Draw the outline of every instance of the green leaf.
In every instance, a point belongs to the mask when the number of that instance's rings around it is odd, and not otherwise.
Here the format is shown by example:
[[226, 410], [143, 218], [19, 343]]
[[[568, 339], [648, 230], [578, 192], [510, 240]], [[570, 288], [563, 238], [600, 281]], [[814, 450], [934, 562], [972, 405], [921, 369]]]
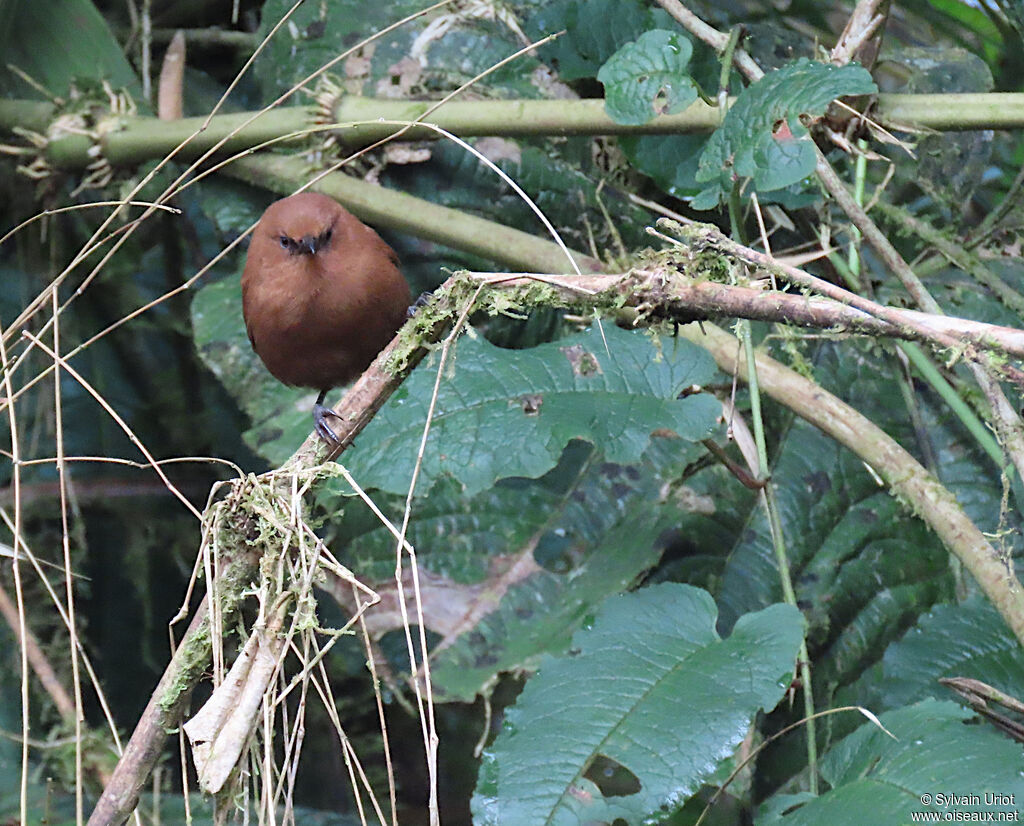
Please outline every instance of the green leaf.
[[623, 136], [619, 137], [619, 144], [634, 167], [649, 176], [662, 191], [679, 198], [692, 197], [700, 191], [701, 187], [696, 180], [699, 158], [708, 139], [707, 135], [686, 134], [682, 135], [657, 135]]
[[[473, 802], [474, 822], [480, 826], [513, 823], [518, 825], [624, 821], [635, 825], [680, 806], [740, 743], [759, 709], [773, 707], [786, 690], [802, 634], [802, 620], [797, 609], [781, 604], [742, 618], [726, 641], [715, 632], [716, 607], [708, 593], [686, 585], [665, 583], [608, 600], [592, 626], [574, 636], [575, 653], [546, 661], [507, 714], [503, 729], [485, 757]], [[601, 776], [612, 770], [620, 787], [603, 794]]]
[[624, 44], [638, 37], [650, 27], [650, 10], [645, 3], [634, 0], [555, 0], [540, 5], [524, 22], [524, 29], [531, 39], [539, 39], [549, 34], [564, 31], [560, 37], [540, 49], [541, 57], [556, 69], [562, 82], [596, 77], [601, 65]]
[[687, 68], [692, 52], [691, 41], [681, 34], [664, 30], [647, 31], [636, 41], [620, 48], [601, 68], [597, 77], [605, 87], [605, 108], [609, 116], [618, 123], [639, 125], [651, 121], [657, 114], [681, 112], [696, 100], [697, 90]]
[[700, 161], [696, 180], [714, 183], [704, 190], [693, 203], [695, 208], [706, 209], [715, 206], [727, 197], [736, 179], [751, 178], [757, 192], [776, 190], [792, 185], [813, 172], [815, 164], [814, 145], [800, 117], [822, 115], [830, 102], [840, 96], [873, 93], [878, 90], [865, 68], [853, 64], [842, 67], [802, 60], [767, 74], [740, 94], [721, 125], [708, 142]]
[[[513, 476], [538, 477], [556, 464], [563, 448], [574, 437], [602, 444], [610, 461], [628, 463], [643, 454], [652, 431], [664, 427], [693, 442], [705, 437], [721, 411], [716, 401], [700, 393], [677, 399], [682, 389], [707, 383], [715, 368], [706, 351], [683, 340], [665, 340], [659, 348], [647, 336], [604, 325], [608, 349], [598, 330], [526, 350], [503, 350], [482, 339], [466, 337], [459, 344], [452, 378], [443, 380], [423, 466], [420, 489], [424, 494], [438, 477], [450, 473], [472, 494], [488, 488], [496, 479]], [[254, 422], [243, 438], [272, 464], [286, 460], [311, 431], [311, 408], [317, 391], [285, 387], [270, 376], [252, 350], [245, 333], [238, 278], [232, 277], [203, 287], [193, 300], [192, 317], [199, 354]], [[346, 456], [346, 464], [363, 486], [404, 494], [413, 471], [436, 373], [427, 362], [418, 368], [387, 403]]]
[[[644, 464], [624, 467], [588, 461], [551, 511], [537, 511], [525, 519], [541, 523], [520, 547], [507, 547], [506, 555], [498, 554], [502, 546], [492, 549], [492, 579], [483, 593], [489, 600], [500, 594], [502, 601], [470, 625], [463, 623], [457, 639], [447, 641], [443, 650], [432, 656], [431, 678], [446, 698], [469, 701], [502, 671], [532, 670], [542, 654], [563, 653], [572, 635], [603, 600], [626, 590], [663, 555], [665, 540], [679, 515], [677, 508], [655, 502], [657, 483], [665, 484], [668, 467], [681, 465], [676, 460], [663, 469]], [[473, 597], [464, 615], [479, 613], [479, 597]], [[694, 458], [693, 451], [683, 449], [679, 458]], [[678, 439], [668, 449], [678, 449]]]
[[[881, 723], [898, 739], [894, 740], [872, 724], [865, 724], [830, 750], [821, 763], [821, 774], [832, 789], [786, 814], [770, 800], [767, 805], [772, 812], [757, 819], [758, 826], [797, 826], [827, 823], [831, 826], [859, 826], [868, 822], [877, 826], [902, 826], [913, 821], [913, 812], [938, 813], [938, 822], [947, 820], [950, 813], [964, 815], [963, 820], [984, 821], [986, 812], [1015, 812], [1024, 795], [1020, 747], [987, 724], [966, 725], [974, 715], [949, 702], [927, 701], [881, 715]], [[1005, 802], [986, 801], [986, 792], [1006, 796]], [[958, 803], [947, 798], [952, 793], [961, 797]], [[968, 799], [968, 795], [977, 795], [977, 801]]]
[[[443, 473], [456, 477], [470, 494], [487, 488], [498, 478], [513, 476], [538, 477], [554, 466], [567, 442], [578, 437], [602, 446], [610, 462], [631, 462], [644, 453], [653, 430], [666, 427], [685, 439], [696, 442], [709, 432], [721, 411], [719, 403], [703, 393], [677, 398], [685, 388], [707, 383], [715, 368], [705, 350], [682, 340], [666, 340], [657, 348], [646, 335], [604, 324], [604, 335], [595, 327], [586, 332], [526, 350], [502, 350], [479, 338], [462, 338], [452, 375], [441, 383], [421, 473], [421, 490], [425, 491]], [[403, 493], [408, 487], [422, 436], [437, 368], [425, 363], [418, 367], [364, 431], [357, 446], [346, 455], [346, 464], [363, 486]]]
[[[432, 15], [423, 15], [386, 34], [376, 37], [368, 47], [333, 65], [329, 73], [344, 80], [347, 90], [373, 97], [405, 97], [436, 93], [438, 89], [451, 89], [509, 56], [523, 45], [512, 29], [500, 21], [467, 15], [450, 15], [441, 37], [436, 29], [422, 41], [416, 41], [445, 11]], [[334, 0], [328, 3], [301, 3], [257, 59], [254, 69], [268, 101], [274, 98], [342, 54], [406, 16], [425, 9], [422, 0], [395, 0], [385, 3], [366, 3], [361, 0]], [[530, 97], [536, 90], [530, 75], [537, 62], [532, 56], [521, 56], [517, 61], [490, 74], [487, 81], [491, 89], [501, 88], [507, 96]], [[294, 4], [294, 0], [266, 0], [261, 11], [259, 36], [264, 37]], [[420, 54], [411, 58], [415, 45]]]
[[[443, 699], [469, 702], [501, 673], [534, 670], [541, 655], [565, 652], [574, 633], [605, 599], [631, 587], [642, 573], [657, 563], [663, 550], [662, 537], [672, 526], [668, 510], [646, 511], [636, 497], [629, 497], [638, 505], [633, 512], [621, 516], [610, 502], [605, 504], [613, 518], [610, 525], [596, 524], [592, 544], [587, 530], [577, 523], [569, 532], [559, 526], [540, 534], [535, 552], [528, 546], [519, 553], [523, 578], [500, 593], [512, 576], [496, 577], [484, 596], [501, 595], [501, 602], [472, 625], [466, 625], [454, 642], [432, 657], [432, 678]], [[554, 570], [539, 566], [535, 558], [543, 554], [555, 557], [546, 561]], [[481, 598], [475, 597], [470, 606], [476, 607]], [[563, 568], [566, 562], [573, 562], [572, 567]], [[568, 514], [570, 525], [575, 514]]]
[[[4, 64], [18, 68], [54, 95], [65, 97], [73, 81], [108, 81], [114, 89], [126, 88], [134, 100], [144, 107], [139, 80], [107, 24], [91, 0], [48, 0], [42, 3], [31, 0], [5, 0], [0, 6], [0, 45]], [[8, 69], [1, 73], [0, 85], [9, 97], [38, 97], [39, 93]], [[96, 89], [96, 100], [106, 102], [106, 95]]]
[[[488, 491], [466, 498], [453, 480], [441, 480], [426, 497], [417, 499], [408, 534], [430, 588], [444, 588], [443, 608], [426, 615], [426, 627], [442, 637], [431, 657], [435, 698], [469, 701], [493, 685], [498, 674], [533, 670], [542, 654], [560, 654], [568, 648], [573, 633], [607, 597], [624, 591], [657, 562], [687, 506], [686, 498], [668, 494], [705, 451], [703, 446], [663, 434], [653, 440], [641, 461], [623, 465], [606, 462], [599, 448], [580, 441], [570, 442], [556, 467], [539, 479], [504, 479]], [[346, 562], [386, 600], [394, 590], [395, 540], [367, 508], [349, 499], [340, 518], [333, 521], [326, 539], [332, 546], [350, 548]], [[403, 496], [378, 494], [375, 499], [385, 513], [398, 515], [405, 502]], [[370, 630], [383, 632], [401, 627], [396, 613], [391, 620]], [[339, 510], [338, 500], [319, 497], [330, 514]], [[407, 670], [407, 659], [395, 661], [396, 672]], [[379, 623], [377, 612], [367, 622]]]
[[[331, 3], [305, 3], [299, 5], [257, 58], [254, 69], [267, 101], [272, 100], [374, 32], [382, 29], [422, 7], [422, 3], [405, 0], [387, 3], [368, 4], [355, 0], [338, 0]], [[399, 54], [398, 39], [407, 50], [415, 34], [407, 27], [375, 42], [374, 58], [382, 58], [385, 65], [398, 62], [406, 52]], [[266, 0], [262, 6], [258, 36], [264, 38], [295, 3], [288, 0]], [[346, 63], [342, 62], [333, 68], [333, 75], [344, 76]], [[420, 19], [419, 28], [426, 24]]]
[[[837, 651], [844, 648], [847, 632], [851, 644], [860, 639], [861, 655], [877, 659], [884, 645], [896, 638], [948, 588], [948, 553], [927, 528], [883, 492], [858, 457], [804, 421], [795, 420], [778, 443], [772, 475], [777, 484], [780, 512], [798, 599], [810, 607], [810, 639]], [[726, 529], [736, 539], [723, 568], [717, 596], [725, 628], [738, 616], [780, 600], [781, 595], [769, 526], [755, 500], [743, 491], [735, 496], [747, 505], [730, 514]], [[844, 398], [897, 438], [913, 437], [904, 409], [892, 404], [892, 362], [874, 350], [822, 347], [815, 362], [815, 378], [823, 387]], [[854, 672], [865, 663], [847, 649], [839, 674]], [[860, 613], [886, 608], [867, 628], [856, 626]], [[701, 524], [706, 517], [699, 518], [687, 531], [702, 537], [709, 530]]]
[[955, 605], [942, 605], [920, 618], [919, 622], [898, 642], [887, 649], [883, 660], [885, 701], [886, 707], [894, 707], [927, 697], [949, 697], [949, 690], [937, 683], [941, 677], [969, 676], [987, 683], [1014, 696], [1024, 695], [1024, 652], [998, 613], [987, 600], [977, 596], [966, 602]]
[[[784, 421], [767, 422], [781, 437], [776, 443], [772, 472], [797, 602], [806, 607], [816, 702], [823, 706], [846, 704], [851, 698], [832, 700], [837, 692], [880, 663], [886, 647], [900, 638], [922, 613], [953, 594], [948, 552], [929, 529], [882, 489], [858, 457], [804, 421], [796, 420], [783, 427]], [[675, 562], [674, 577], [711, 588], [721, 611], [720, 628], [725, 632], [736, 618], [782, 599], [770, 528], [756, 498], [716, 467], [688, 482], [697, 496], [709, 496], [715, 507], [682, 516], [679, 530], [685, 538], [685, 561], [700, 560], [700, 567]], [[878, 349], [848, 343], [821, 347], [814, 364], [816, 381], [843, 398], [905, 445], [912, 446], [914, 436], [905, 408], [893, 403], [894, 361]], [[985, 488], [992, 476], [943, 424], [936, 423], [929, 432], [950, 449], [938, 461], [943, 474], [953, 471], [964, 480], [963, 492], [978, 499], [977, 513], [987, 512], [993, 531], [999, 511], [999, 491]], [[802, 738], [785, 738], [769, 746], [759, 769], [772, 786], [783, 784], [806, 767], [806, 750]], [[768, 730], [776, 730], [800, 717], [777, 711]], [[842, 715], [825, 729], [840, 736], [851, 718]]]
[[[994, 143], [994, 133], [987, 130], [967, 130], [938, 132], [916, 136], [914, 154], [899, 153], [893, 157], [901, 176], [907, 180], [912, 180], [939, 204], [956, 214], [962, 204], [969, 200], [988, 172]], [[905, 48], [886, 54], [884, 71], [894, 68], [903, 81], [900, 86], [886, 91], [915, 94], [986, 93], [992, 91], [994, 80], [988, 65], [977, 55], [960, 48], [930, 46]]]

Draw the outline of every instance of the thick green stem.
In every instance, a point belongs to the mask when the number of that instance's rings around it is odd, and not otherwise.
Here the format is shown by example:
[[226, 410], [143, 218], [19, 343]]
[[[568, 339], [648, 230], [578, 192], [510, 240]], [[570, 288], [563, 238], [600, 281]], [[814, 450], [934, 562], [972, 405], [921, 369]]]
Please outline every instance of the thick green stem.
[[955, 414], [997, 466], [1012, 475], [1014, 467], [1007, 463], [1005, 455], [991, 432], [945, 378], [927, 355], [916, 344], [908, 342], [897, 342], [898, 346], [902, 349], [911, 364], [931, 387], [937, 392], [946, 404]]
[[[603, 99], [555, 100], [450, 101], [431, 114], [430, 121], [462, 137], [548, 135], [674, 134], [715, 129], [720, 120], [718, 108], [698, 100], [682, 113], [658, 116], [642, 126], [617, 124], [605, 113]], [[943, 130], [1011, 128], [1024, 125], [1024, 94], [996, 93], [953, 95], [879, 95], [876, 116], [885, 123]], [[113, 165], [132, 165], [164, 156], [193, 132], [201, 131], [181, 156], [185, 159], [196, 157], [255, 113], [219, 114], [202, 130], [206, 118], [189, 118], [167, 122], [149, 117], [122, 117], [116, 128], [104, 132], [98, 141], [103, 155]], [[427, 101], [407, 101], [345, 96], [336, 101], [330, 116], [338, 124], [356, 124], [338, 129], [338, 139], [347, 145], [367, 145], [398, 131], [402, 127], [377, 121], [413, 121], [434, 103]], [[313, 125], [320, 111], [315, 106], [280, 107], [262, 115], [229, 142], [225, 151], [238, 151]], [[15, 126], [46, 134], [56, 111], [52, 103], [21, 100], [4, 100], [0, 102], [0, 131], [12, 132]], [[93, 142], [81, 135], [68, 135], [53, 141], [48, 149], [48, 160], [60, 168], [81, 168], [96, 160], [89, 152]], [[416, 127], [405, 135], [407, 139], [435, 139], [438, 133]]]

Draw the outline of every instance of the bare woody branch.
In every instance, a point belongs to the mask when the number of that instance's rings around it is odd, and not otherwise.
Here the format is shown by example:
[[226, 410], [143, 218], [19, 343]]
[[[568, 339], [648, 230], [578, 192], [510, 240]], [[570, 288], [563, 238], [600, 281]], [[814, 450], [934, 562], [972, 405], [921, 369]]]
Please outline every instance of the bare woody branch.
[[[623, 274], [595, 274], [583, 275], [467, 273], [468, 277], [495, 287], [526, 290], [541, 282], [561, 297], [562, 305], [584, 310], [618, 305], [638, 309], [655, 319], [687, 323], [698, 320], [736, 318], [789, 324], [839, 334], [853, 334], [896, 338], [921, 342], [948, 353], [954, 359], [970, 346], [1024, 359], [1024, 330], [959, 318], [879, 305], [873, 307], [884, 311], [884, 317], [833, 298], [769, 289], [764, 278], [751, 281], [755, 286], [730, 285], [695, 277], [684, 270], [682, 262], [644, 266]], [[744, 248], [758, 257], [763, 254]]]

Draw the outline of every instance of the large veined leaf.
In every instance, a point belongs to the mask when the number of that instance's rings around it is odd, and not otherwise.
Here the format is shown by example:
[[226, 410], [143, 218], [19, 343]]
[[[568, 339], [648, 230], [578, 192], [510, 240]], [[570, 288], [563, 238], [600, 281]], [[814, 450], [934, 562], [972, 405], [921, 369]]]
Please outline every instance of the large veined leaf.
[[40, 91], [24, 80], [24, 75], [47, 89], [52, 96], [66, 97], [70, 85], [76, 82], [80, 91], [87, 86], [96, 86], [96, 101], [106, 101], [106, 95], [98, 90], [99, 81], [107, 81], [116, 89], [125, 88], [140, 106], [145, 107], [138, 78], [105, 20], [91, 0], [49, 0], [43, 3], [26, 0], [5, 0], [0, 6], [0, 48], [3, 52], [5, 65], [23, 72], [21, 78], [10, 69], [0, 72], [0, 86], [9, 97], [37, 97]]
[[[532, 554], [521, 558], [525, 576], [502, 593], [500, 587], [491, 587], [469, 605], [488, 604], [499, 592], [502, 600], [473, 624], [465, 626], [451, 644], [432, 657], [432, 678], [446, 698], [469, 701], [499, 673], [534, 669], [541, 654], [566, 651], [572, 635], [603, 600], [630, 587], [642, 573], [656, 563], [663, 550], [659, 539], [672, 527], [668, 512], [652, 513], [639, 509], [613, 522], [587, 547], [585, 534], [572, 534], [556, 528], [543, 534], [537, 544], [545, 543], [571, 560], [574, 555], [583, 556], [568, 570], [558, 571], [535, 564]], [[501, 576], [495, 578], [495, 585], [503, 585]]]
[[[894, 156], [903, 177], [912, 180], [938, 203], [956, 209], [968, 200], [989, 169], [994, 142], [994, 132], [987, 130], [953, 131], [915, 136], [915, 150], [912, 156], [905, 152]], [[899, 66], [900, 85], [886, 91], [917, 94], [986, 93], [993, 91], [992, 72], [981, 57], [961, 48], [931, 45], [888, 51], [884, 63]]]
[[793, 797], [780, 796], [768, 802], [756, 826], [816, 826], [825, 822], [833, 826], [861, 826], [867, 822], [876, 826], [900, 826], [913, 822], [984, 822], [990, 812], [995, 820], [1001, 820], [1000, 813], [1019, 813], [1019, 801], [1024, 800], [1024, 778], [1021, 771], [1021, 747], [988, 725], [966, 725], [973, 714], [950, 702], [927, 701], [887, 713], [879, 718], [896, 739], [867, 723], [833, 747], [821, 762], [821, 774], [832, 789], [816, 798], [801, 797], [805, 804], [795, 809]]
[[[708, 593], [689, 586], [665, 583], [609, 600], [590, 627], [574, 637], [574, 653], [546, 661], [507, 714], [502, 731], [485, 756], [472, 805], [477, 826], [515, 823], [519, 826], [622, 821], [630, 825], [648, 822], [680, 806], [740, 743], [758, 709], [773, 707], [786, 690], [803, 630], [798, 610], [781, 604], [742, 618], [725, 641], [715, 633], [715, 606]], [[618, 774], [618, 789], [602, 792], [600, 774]]]
[[691, 41], [680, 33], [663, 30], [647, 31], [634, 42], [624, 45], [600, 68], [597, 78], [605, 87], [605, 108], [610, 117], [617, 122], [627, 124], [644, 124], [659, 114], [681, 112], [697, 99], [697, 90], [687, 68], [693, 50]]
[[[601, 445], [609, 462], [631, 462], [644, 453], [652, 432], [663, 427], [692, 442], [707, 436], [721, 411], [720, 403], [703, 393], [677, 398], [684, 389], [708, 382], [715, 369], [705, 350], [682, 340], [664, 339], [658, 348], [644, 333], [624, 331], [605, 323], [603, 332], [595, 327], [586, 332], [526, 350], [502, 350], [477, 337], [460, 341], [453, 373], [441, 383], [421, 476], [424, 490], [443, 473], [453, 475], [471, 493], [485, 489], [498, 478], [514, 476], [537, 477], [553, 467], [570, 439], [579, 438]], [[346, 454], [346, 464], [362, 485], [400, 493], [408, 488], [427, 415], [437, 369], [426, 363], [419, 366], [364, 431], [355, 449]]]
[[[365, 4], [350, 0], [330, 3], [301, 4], [272, 38], [256, 61], [255, 72], [267, 99], [271, 100], [337, 57], [372, 32], [377, 31], [422, 8], [421, 4], [407, 0], [385, 4]], [[266, 36], [295, 4], [286, 0], [266, 0], [261, 11], [261, 36]], [[392, 38], [400, 38], [406, 49], [414, 36], [412, 31], [407, 27], [376, 46], [386, 52], [385, 61], [396, 62], [401, 56]], [[342, 63], [333, 70], [335, 75], [344, 76], [346, 64]]]
[[[426, 586], [444, 598], [427, 602], [424, 625], [440, 638], [432, 648], [432, 679], [436, 699], [469, 701], [493, 684], [498, 673], [534, 670], [542, 654], [563, 654], [576, 631], [606, 598], [624, 591], [657, 562], [688, 504], [684, 498], [668, 494], [705, 449], [677, 438], [658, 437], [638, 462], [622, 465], [605, 462], [599, 449], [580, 440], [570, 443], [557, 467], [539, 479], [507, 479], [474, 497], [465, 497], [454, 480], [442, 481], [416, 503], [408, 537], [415, 547]], [[333, 546], [347, 549], [345, 561], [368, 584], [386, 596], [394, 591], [395, 540], [365, 507], [349, 498], [340, 517], [333, 519], [326, 538]], [[374, 634], [400, 628], [400, 615], [371, 612], [367, 619]], [[405, 497], [376, 494], [377, 505], [397, 519]], [[340, 505], [324, 493], [320, 502], [333, 514]], [[395, 661], [396, 670], [406, 669], [404, 658]]]
[[877, 89], [869, 73], [858, 65], [837, 66], [801, 59], [795, 63], [769, 73], [743, 91], [729, 110], [724, 121], [708, 142], [700, 161], [696, 180], [712, 184], [692, 201], [696, 209], [712, 209], [728, 196], [736, 179], [751, 178], [757, 192], [775, 190], [790, 186], [813, 172], [816, 158], [813, 142], [800, 116], [820, 116], [830, 102], [840, 96], [874, 93]]
[[[522, 47], [510, 15], [453, 15], [443, 7], [431, 15], [423, 15], [375, 39], [351, 59], [334, 64], [331, 70], [334, 76], [343, 79], [349, 91], [377, 97], [416, 97], [426, 89], [451, 88], [499, 62]], [[408, 15], [423, 11], [429, 5], [415, 0], [370, 4], [355, 0], [335, 0], [329, 3], [300, 4], [258, 59], [255, 68], [267, 99], [272, 99], [351, 48]], [[535, 89], [530, 75], [537, 59], [523, 55], [512, 66], [492, 72], [487, 81], [492, 88], [502, 88], [511, 96], [529, 96]], [[260, 34], [265, 36], [294, 4], [288, 0], [266, 0], [262, 8]], [[424, 32], [440, 16], [448, 14], [447, 25], [440, 31]]]
[[993, 606], [979, 596], [958, 605], [942, 605], [920, 618], [919, 622], [899, 641], [887, 649], [883, 661], [882, 700], [888, 709], [928, 697], [943, 698], [950, 696], [949, 690], [938, 683], [939, 678], [965, 676], [985, 682], [1013, 696], [1024, 696], [1024, 652]]
[[[451, 474], [472, 494], [488, 488], [498, 478], [518, 476], [537, 477], [553, 468], [568, 441], [579, 437], [602, 445], [610, 462], [634, 462], [646, 449], [652, 432], [663, 427], [693, 442], [707, 436], [720, 413], [720, 405], [705, 393], [676, 398], [686, 388], [707, 383], [716, 369], [705, 350], [683, 340], [665, 339], [657, 345], [646, 335], [605, 324], [603, 333], [598, 329], [526, 350], [503, 350], [478, 337], [462, 337], [452, 373], [442, 382], [421, 477], [423, 494], [440, 475]], [[253, 420], [253, 428], [244, 434], [247, 441], [271, 462], [283, 462], [309, 433], [315, 391], [283, 387], [267, 373], [250, 347], [242, 321], [239, 283], [233, 277], [204, 287], [193, 300], [192, 313], [196, 342], [202, 357]], [[398, 493], [406, 492], [416, 459], [436, 374], [429, 360], [414, 371], [368, 426], [344, 462], [363, 486]]]

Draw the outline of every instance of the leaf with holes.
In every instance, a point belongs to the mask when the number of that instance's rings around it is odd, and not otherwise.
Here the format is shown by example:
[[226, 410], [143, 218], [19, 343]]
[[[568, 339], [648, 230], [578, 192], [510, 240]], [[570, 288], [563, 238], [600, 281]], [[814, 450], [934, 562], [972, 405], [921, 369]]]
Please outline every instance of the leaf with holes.
[[681, 34], [664, 30], [652, 30], [644, 33], [639, 39], [620, 48], [599, 70], [598, 79], [605, 87], [605, 108], [609, 116], [618, 123], [640, 125], [652, 120], [657, 114], [681, 112], [696, 100], [697, 90], [687, 68], [692, 52], [692, 43]]
[[[431, 646], [431, 678], [435, 700], [471, 702], [478, 693], [489, 693], [501, 673], [527, 673], [536, 668], [544, 654], [564, 654], [576, 632], [608, 597], [630, 589], [677, 538], [676, 526], [692, 507], [699, 507], [677, 486], [706, 452], [704, 446], [660, 433], [638, 462], [623, 465], [606, 462], [601, 448], [575, 439], [564, 451], [557, 466], [539, 479], [503, 479], [490, 489], [469, 498], [455, 480], [440, 480], [428, 495], [417, 500], [407, 536], [416, 549], [425, 604], [424, 624], [437, 640]], [[399, 637], [400, 657], [392, 662], [395, 675], [403, 680], [408, 667], [401, 613], [384, 606], [397, 606], [394, 538], [366, 506], [338, 494], [338, 478], [318, 488], [317, 504], [332, 516], [324, 538], [331, 547], [346, 547], [346, 562], [383, 600], [365, 619], [371, 636], [383, 635], [382, 650], [388, 651], [389, 638]], [[400, 515], [405, 497], [377, 492], [373, 498], [384, 513]]]
[[736, 179], [751, 179], [757, 192], [781, 189], [796, 183], [814, 171], [816, 160], [814, 145], [803, 119], [820, 117], [831, 101], [843, 95], [872, 94], [878, 90], [868, 71], [857, 65], [837, 66], [803, 59], [769, 73], [743, 91], [729, 110], [724, 121], [709, 140], [700, 159], [696, 180], [712, 183], [693, 200], [693, 207], [700, 209], [712, 209], [727, 197]]
[[[459, 342], [454, 368], [442, 378], [422, 469], [420, 492], [425, 494], [434, 480], [446, 473], [458, 479], [470, 495], [488, 488], [496, 479], [517, 476], [534, 478], [554, 467], [568, 441], [577, 437], [601, 446], [609, 462], [630, 463], [645, 451], [655, 430], [668, 429], [690, 442], [708, 435], [722, 409], [710, 395], [699, 393], [677, 398], [688, 387], [708, 383], [716, 368], [705, 350], [682, 340], [665, 339], [657, 347], [647, 335], [605, 324], [603, 336], [598, 328], [526, 350], [503, 350], [482, 339], [466, 337]], [[361, 485], [398, 493], [407, 491], [426, 422], [437, 370], [436, 365], [422, 363], [384, 406], [346, 456], [346, 465]]]
[[741, 742], [758, 710], [773, 708], [786, 691], [802, 635], [803, 620], [795, 607], [779, 604], [739, 619], [729, 639], [721, 640], [715, 629], [716, 609], [709, 594], [692, 586], [665, 583], [608, 600], [592, 626], [574, 636], [575, 654], [547, 660], [507, 714], [502, 731], [484, 758], [473, 803], [474, 823], [484, 826], [513, 823], [519, 826], [624, 821], [632, 825], [647, 822], [680, 806]]

